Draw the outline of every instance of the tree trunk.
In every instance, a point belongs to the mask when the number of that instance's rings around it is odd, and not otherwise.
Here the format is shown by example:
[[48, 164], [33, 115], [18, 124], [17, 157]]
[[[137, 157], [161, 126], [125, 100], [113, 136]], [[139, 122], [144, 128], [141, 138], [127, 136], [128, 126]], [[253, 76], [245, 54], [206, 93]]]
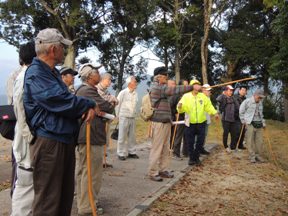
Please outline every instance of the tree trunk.
[[176, 83], [179, 83], [180, 79], [180, 59], [179, 46], [176, 46], [175, 57], [175, 73]]
[[75, 65], [76, 49], [74, 44], [70, 46], [67, 49], [67, 54], [65, 58], [64, 64], [67, 68], [68, 67], [75, 69]]
[[226, 76], [221, 78], [221, 81], [225, 83], [226, 82], [232, 81], [233, 78], [235, 74], [237, 66], [239, 60], [228, 60], [227, 63], [227, 71]]
[[210, 22], [211, 12], [213, 1], [214, 0], [204, 0], [204, 35], [201, 42], [201, 52], [202, 70], [202, 76], [203, 82], [204, 84], [208, 83], [207, 66], [208, 68], [208, 43], [210, 27]]
[[119, 93], [122, 89], [123, 83], [123, 79], [125, 64], [125, 60], [122, 59], [121, 64], [120, 62], [120, 67], [118, 76], [118, 80], [116, 92], [116, 95], [120, 94]]
[[284, 82], [283, 80], [284, 94], [284, 116], [285, 122], [288, 122], [288, 82]]
[[[168, 55], [168, 48], [165, 44], [164, 47], [164, 63], [166, 68], [168, 69], [168, 62], [169, 64]], [[167, 24], [167, 22], [166, 13], [164, 10], [164, 19], [163, 17], [165, 25]]]
[[174, 18], [174, 26], [178, 35], [176, 36], [175, 47], [175, 73], [176, 83], [179, 83], [180, 79], [180, 37], [181, 31], [179, 21], [179, 1], [177, 0], [175, 0], [175, 4], [174, 7], [175, 11]]

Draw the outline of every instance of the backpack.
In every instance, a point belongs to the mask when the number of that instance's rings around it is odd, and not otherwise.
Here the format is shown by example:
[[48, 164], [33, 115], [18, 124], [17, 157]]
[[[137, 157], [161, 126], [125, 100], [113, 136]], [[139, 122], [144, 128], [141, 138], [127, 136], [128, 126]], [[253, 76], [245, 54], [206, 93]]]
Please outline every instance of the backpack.
[[12, 140], [14, 139], [14, 134], [16, 122], [16, 119], [13, 108], [13, 105], [3, 105], [5, 106], [0, 106], [0, 133], [3, 137], [7, 139]]
[[141, 118], [145, 121], [149, 121], [152, 117], [154, 112], [154, 108], [152, 107], [150, 97], [150, 93], [147, 94], [143, 96], [140, 110], [140, 114]]

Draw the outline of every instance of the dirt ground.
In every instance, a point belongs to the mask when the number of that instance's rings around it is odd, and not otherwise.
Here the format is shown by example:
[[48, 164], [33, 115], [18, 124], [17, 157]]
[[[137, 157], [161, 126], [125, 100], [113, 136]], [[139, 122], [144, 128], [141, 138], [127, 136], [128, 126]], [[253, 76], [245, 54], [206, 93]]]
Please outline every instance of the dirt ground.
[[161, 196], [159, 200], [154, 203], [149, 210], [142, 214], [143, 216], [174, 215], [237, 215], [263, 215], [267, 216], [278, 215], [288, 215], [288, 173], [285, 173], [274, 165], [270, 163], [261, 163], [251, 164], [248, 159], [247, 151], [229, 154], [219, 148], [204, 162], [203, 166], [194, 168], [185, 176], [167, 193]]

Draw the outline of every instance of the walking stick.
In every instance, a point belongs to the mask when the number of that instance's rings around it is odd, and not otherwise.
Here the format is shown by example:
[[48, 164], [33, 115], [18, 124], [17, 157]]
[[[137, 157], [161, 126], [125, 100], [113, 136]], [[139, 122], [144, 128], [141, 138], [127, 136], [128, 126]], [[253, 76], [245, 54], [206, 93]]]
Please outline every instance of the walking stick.
[[255, 77], [248, 77], [250, 78], [246, 78], [237, 80], [231, 81], [224, 83], [215, 85], [210, 87], [211, 88], [219, 87], [228, 85], [233, 84], [239, 82], [247, 81], [252, 80], [258, 79]]
[[152, 136], [151, 131], [152, 127], [152, 123], [153, 122], [149, 121], [148, 130], [147, 135], [148, 133], [147, 138], [151, 138]]
[[107, 121], [105, 126], [106, 136], [106, 142], [104, 146], [104, 168], [108, 167], [107, 166], [107, 155], [106, 157], [107, 151], [107, 133], [108, 129], [108, 125]]
[[244, 130], [245, 126], [246, 125], [242, 124], [240, 135], [238, 139], [236, 148], [238, 151], [238, 149], [242, 135]]
[[[177, 124], [175, 124], [174, 130], [173, 134], [172, 141], [170, 149], [170, 156], [172, 151], [173, 151], [175, 139], [177, 127]], [[176, 122], [178, 122], [179, 118], [179, 113], [177, 113], [176, 118]]]
[[94, 204], [94, 199], [92, 189], [92, 184], [91, 167], [91, 154], [90, 156], [91, 150], [91, 145], [90, 141], [91, 127], [90, 122], [87, 122], [86, 127], [86, 149], [87, 163], [87, 167], [88, 185], [88, 192], [90, 205], [92, 210], [93, 216], [97, 216], [97, 212], [96, 208]]

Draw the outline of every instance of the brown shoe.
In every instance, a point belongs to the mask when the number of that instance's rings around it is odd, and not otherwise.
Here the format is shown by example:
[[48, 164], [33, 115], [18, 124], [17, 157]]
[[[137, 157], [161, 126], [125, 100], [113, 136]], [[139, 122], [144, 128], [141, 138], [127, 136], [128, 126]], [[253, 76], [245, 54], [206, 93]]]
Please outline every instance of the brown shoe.
[[159, 172], [159, 175], [163, 178], [173, 178], [174, 176], [175, 175], [168, 171], [162, 171], [164, 172]]
[[113, 165], [111, 164], [105, 163], [107, 164], [103, 163], [103, 168], [113, 168]]

